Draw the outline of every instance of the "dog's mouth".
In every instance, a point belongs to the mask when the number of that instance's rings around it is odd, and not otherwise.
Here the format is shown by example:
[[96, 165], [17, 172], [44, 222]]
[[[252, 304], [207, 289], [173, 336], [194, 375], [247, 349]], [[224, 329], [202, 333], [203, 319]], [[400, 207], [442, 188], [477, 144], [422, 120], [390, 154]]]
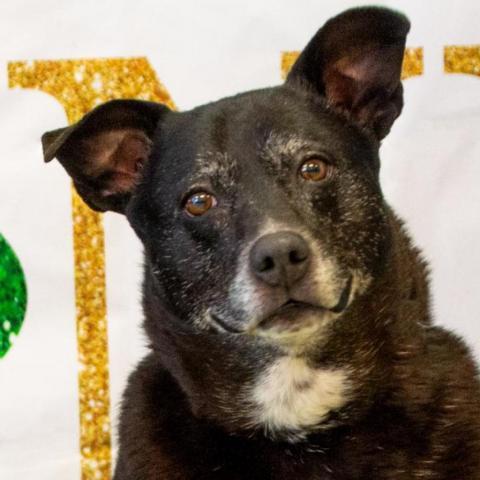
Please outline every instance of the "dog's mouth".
[[283, 332], [294, 332], [303, 329], [308, 324], [315, 323], [320, 317], [324, 317], [327, 313], [339, 314], [343, 312], [348, 306], [351, 294], [352, 286], [352, 277], [350, 277], [347, 282], [341, 293], [337, 304], [332, 307], [327, 307], [306, 302], [290, 299], [273, 312], [256, 323], [254, 329], [266, 331], [272, 329]]
[[221, 330], [234, 334], [242, 334], [246, 333], [253, 334], [257, 332], [266, 332], [270, 330], [285, 333], [293, 333], [315, 323], [320, 318], [329, 314], [340, 314], [347, 308], [350, 302], [353, 280], [351, 275], [341, 293], [337, 304], [332, 307], [327, 307], [294, 299], [290, 299], [277, 308], [272, 312], [248, 325], [246, 329], [242, 329], [231, 325], [211, 311], [210, 316], [213, 322], [217, 324]]
[[301, 329], [304, 325], [306, 319], [317, 317], [327, 309], [308, 303], [294, 300], [289, 300], [271, 314], [257, 322], [255, 324], [251, 330], [266, 331], [273, 329], [277, 331], [295, 331]]

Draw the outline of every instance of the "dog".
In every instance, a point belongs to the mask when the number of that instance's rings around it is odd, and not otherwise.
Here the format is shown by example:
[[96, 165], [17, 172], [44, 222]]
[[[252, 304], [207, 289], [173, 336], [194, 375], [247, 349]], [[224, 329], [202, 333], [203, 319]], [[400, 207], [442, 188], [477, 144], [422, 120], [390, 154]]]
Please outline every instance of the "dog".
[[480, 385], [477, 367], [466, 345], [455, 335], [432, 323], [429, 303], [428, 268], [397, 216], [385, 202], [379, 183], [379, 146], [403, 108], [401, 70], [409, 21], [401, 14], [378, 6], [347, 10], [326, 23], [303, 50], [283, 85], [244, 93], [180, 113], [153, 102], [119, 99], [98, 106], [73, 126], [46, 133], [42, 138], [45, 162], [57, 158], [70, 175], [79, 194], [93, 210], [123, 213], [145, 246], [143, 305], [150, 352], [130, 377], [123, 400], [119, 432], [120, 445], [114, 480], [258, 480], [362, 480], [424, 479], [437, 480], [480, 480]]

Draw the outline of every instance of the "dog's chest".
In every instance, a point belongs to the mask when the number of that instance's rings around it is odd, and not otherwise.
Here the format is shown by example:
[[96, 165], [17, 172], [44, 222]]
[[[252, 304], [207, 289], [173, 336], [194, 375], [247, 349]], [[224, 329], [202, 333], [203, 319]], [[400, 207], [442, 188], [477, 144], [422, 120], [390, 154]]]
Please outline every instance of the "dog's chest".
[[299, 438], [318, 428], [325, 428], [329, 424], [321, 425], [328, 417], [330, 413], [342, 407], [348, 400], [349, 382], [347, 372], [341, 369], [320, 369], [310, 367], [302, 358], [286, 356], [277, 360], [261, 373], [252, 390], [251, 399], [254, 406], [254, 421], [258, 427], [263, 427], [268, 434], [275, 437], [285, 434], [292, 439]]

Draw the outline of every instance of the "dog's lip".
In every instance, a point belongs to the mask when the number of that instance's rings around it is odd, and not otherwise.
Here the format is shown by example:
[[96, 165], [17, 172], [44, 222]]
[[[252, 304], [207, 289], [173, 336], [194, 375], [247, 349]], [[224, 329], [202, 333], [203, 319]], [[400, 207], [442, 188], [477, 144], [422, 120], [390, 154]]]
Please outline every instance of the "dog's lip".
[[297, 311], [303, 309], [325, 310], [324, 308], [307, 302], [299, 301], [292, 299], [290, 299], [282, 305], [259, 322], [262, 323], [266, 320], [272, 316], [282, 315], [286, 314], [287, 315], [291, 312]]
[[230, 325], [213, 312], [210, 312], [210, 316], [213, 321], [224, 330], [229, 333], [236, 334], [246, 333], [242, 329], [238, 329]]
[[347, 308], [350, 299], [353, 281], [352, 275], [351, 277], [350, 275], [341, 293], [337, 304], [332, 307], [326, 307], [322, 305], [315, 304], [297, 300], [292, 298], [283, 304], [271, 313], [257, 321], [251, 330], [258, 328], [263, 329], [267, 329], [271, 326], [275, 325], [279, 322], [283, 324], [287, 323], [295, 316], [305, 314], [317, 314], [328, 311], [337, 314], [341, 313]]
[[282, 329], [288, 329], [295, 324], [302, 323], [297, 321], [304, 315], [313, 314], [317, 314], [325, 311], [326, 309], [309, 303], [293, 300], [288, 300], [288, 301], [268, 315], [257, 321], [252, 329], [267, 330], [273, 327], [279, 327]]
[[350, 275], [344, 288], [340, 296], [337, 304], [333, 307], [328, 309], [334, 313], [341, 313], [347, 308], [350, 299], [353, 282], [353, 277]]

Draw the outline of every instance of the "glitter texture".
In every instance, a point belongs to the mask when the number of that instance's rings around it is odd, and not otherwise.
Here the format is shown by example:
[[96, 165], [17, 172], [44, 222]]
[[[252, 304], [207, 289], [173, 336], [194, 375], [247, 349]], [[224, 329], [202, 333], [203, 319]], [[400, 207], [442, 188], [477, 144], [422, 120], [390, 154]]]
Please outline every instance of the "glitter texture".
[[[106, 302], [105, 279], [104, 236], [101, 214], [91, 211], [72, 188], [72, 212], [74, 245], [76, 312], [79, 367], [80, 439], [82, 480], [108, 480], [111, 476], [111, 440]], [[174, 105], [168, 93], [158, 80], [146, 58], [127, 58], [123, 59], [105, 59], [17, 62], [11, 62], [8, 67], [10, 88], [34, 88], [50, 94], [61, 103], [66, 112], [69, 123], [73, 123], [98, 104], [116, 98], [134, 98], [161, 102], [173, 109]]]
[[[402, 79], [406, 79], [415, 76], [423, 75], [423, 48], [419, 47], [420, 48], [406, 48], [404, 58], [402, 69]], [[290, 51], [288, 52], [283, 52], [281, 58], [281, 67], [282, 77], [284, 80], [300, 53], [297, 51]]]
[[446, 73], [461, 73], [480, 76], [480, 45], [474, 46], [446, 46], [444, 49], [444, 68]]
[[0, 233], [0, 358], [6, 355], [12, 344], [22, 325], [26, 310], [27, 300], [27, 293], [25, 279], [20, 263], [12, 249]]
[[416, 76], [421, 76], [424, 72], [424, 65], [423, 48], [419, 47], [415, 48], [411, 47], [412, 48], [406, 48], [404, 55], [404, 59], [402, 67], [402, 72], [401, 76], [402, 80]]

